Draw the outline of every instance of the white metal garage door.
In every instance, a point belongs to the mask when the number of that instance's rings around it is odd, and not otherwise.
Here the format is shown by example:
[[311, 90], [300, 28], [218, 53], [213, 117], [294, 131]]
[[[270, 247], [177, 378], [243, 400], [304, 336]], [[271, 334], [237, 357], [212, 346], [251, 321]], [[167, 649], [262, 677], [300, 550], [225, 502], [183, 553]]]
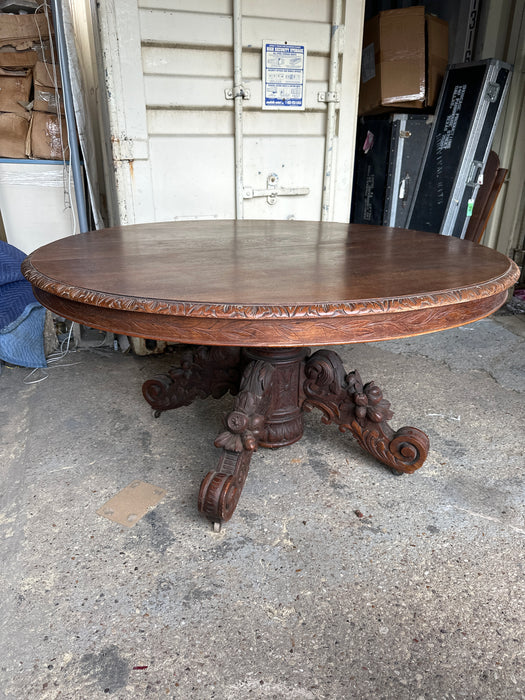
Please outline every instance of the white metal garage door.
[[[350, 204], [364, 0], [152, 0], [115, 0], [99, 4], [99, 17], [118, 205], [114, 218], [124, 224], [190, 218], [262, 218], [348, 221]], [[297, 44], [306, 51], [305, 109], [262, 110], [263, 92], [262, 50], [263, 40], [282, 45]], [[234, 85], [235, 11], [240, 8], [242, 20], [242, 85]], [[236, 170], [235, 124], [234, 101], [242, 113], [237, 123], [243, 165]], [[328, 122], [334, 122], [333, 139], [326, 140]], [[241, 87], [246, 97], [231, 98]], [[341, 18], [333, 20], [339, 5]], [[336, 80], [329, 81], [331, 67]]]

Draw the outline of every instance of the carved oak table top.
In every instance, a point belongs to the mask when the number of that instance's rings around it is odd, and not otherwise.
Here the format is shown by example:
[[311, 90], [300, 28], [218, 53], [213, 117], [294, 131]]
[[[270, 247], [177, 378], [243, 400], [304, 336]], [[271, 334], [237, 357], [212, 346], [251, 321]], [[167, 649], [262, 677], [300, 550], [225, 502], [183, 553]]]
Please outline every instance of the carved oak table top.
[[230, 220], [147, 224], [109, 229], [61, 239], [37, 250], [23, 262], [23, 272], [33, 286], [36, 298], [52, 311], [85, 325], [117, 333], [202, 346], [184, 356], [180, 367], [143, 383], [143, 394], [157, 413], [188, 404], [197, 397], [222, 395], [229, 391], [237, 398], [215, 443], [222, 450], [217, 469], [209, 472], [201, 486], [198, 508], [218, 527], [234, 513], [247, 473], [252, 454], [258, 446], [275, 447], [290, 444], [302, 437], [303, 411], [316, 407], [323, 411], [324, 419], [352, 432], [362, 446], [397, 473], [413, 472], [424, 463], [429, 447], [427, 436], [418, 429], [406, 427], [394, 432], [387, 422], [393, 415], [379, 388], [372, 382], [363, 384], [357, 372], [346, 373], [337, 354], [325, 349], [310, 355], [307, 346], [345, 344], [409, 336], [458, 326], [488, 316], [505, 302], [508, 288], [518, 279], [518, 267], [504, 255], [465, 240], [409, 230], [371, 226], [297, 221], [238, 221]]

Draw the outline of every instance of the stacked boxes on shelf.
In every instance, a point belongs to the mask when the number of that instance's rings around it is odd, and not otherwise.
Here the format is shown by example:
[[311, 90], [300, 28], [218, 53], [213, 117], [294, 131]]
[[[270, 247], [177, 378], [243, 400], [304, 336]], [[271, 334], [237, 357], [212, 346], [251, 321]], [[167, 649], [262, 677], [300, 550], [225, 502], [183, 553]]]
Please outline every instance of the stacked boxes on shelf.
[[0, 18], [0, 158], [59, 160], [68, 159], [67, 131], [62, 102], [60, 73], [52, 47], [53, 32], [50, 15], [45, 13], [19, 15], [1, 13]]
[[54, 33], [49, 8], [42, 3], [41, 7], [47, 11], [34, 14], [19, 14], [0, 13], [0, 207], [7, 241], [27, 254], [44, 244], [74, 233], [76, 216], [75, 192], [69, 192], [65, 183], [63, 161], [69, 158], [65, 119], [56, 113], [64, 114], [61, 92], [61, 82], [58, 64], [53, 48]]
[[10, 158], [26, 158], [26, 142], [32, 113], [28, 110], [32, 85], [32, 70], [38, 55], [33, 51], [13, 51], [7, 52], [1, 51], [0, 56], [0, 156]]
[[36, 62], [33, 74], [34, 91], [33, 108], [30, 129], [30, 147], [31, 157], [43, 159], [63, 159], [68, 157], [67, 128], [64, 114], [61, 79], [57, 63]]
[[423, 158], [448, 61], [448, 25], [446, 21], [426, 13], [424, 4], [381, 12], [366, 22], [364, 28], [355, 159], [351, 219], [353, 223], [405, 226], [416, 181]]

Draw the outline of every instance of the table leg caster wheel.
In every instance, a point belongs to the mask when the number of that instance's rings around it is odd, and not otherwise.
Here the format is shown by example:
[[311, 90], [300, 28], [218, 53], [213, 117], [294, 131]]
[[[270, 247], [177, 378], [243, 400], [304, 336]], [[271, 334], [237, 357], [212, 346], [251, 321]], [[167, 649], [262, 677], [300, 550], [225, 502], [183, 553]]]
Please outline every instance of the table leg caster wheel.
[[398, 477], [403, 476], [405, 472], [397, 470], [398, 469], [393, 468], [389, 468], [390, 472], [396, 477]]
[[213, 529], [214, 533], [219, 533], [221, 530], [221, 522], [213, 522]]

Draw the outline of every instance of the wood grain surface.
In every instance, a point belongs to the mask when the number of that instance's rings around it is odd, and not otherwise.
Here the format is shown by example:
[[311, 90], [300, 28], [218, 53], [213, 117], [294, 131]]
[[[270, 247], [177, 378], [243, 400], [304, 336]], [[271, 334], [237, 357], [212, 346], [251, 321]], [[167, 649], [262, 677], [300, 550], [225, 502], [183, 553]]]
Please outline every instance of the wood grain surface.
[[383, 227], [295, 221], [227, 221], [172, 222], [119, 227], [62, 239], [36, 250], [23, 262], [23, 273], [32, 282], [37, 298], [51, 310], [92, 327], [161, 340], [214, 345], [273, 346], [352, 343], [412, 335], [460, 325], [492, 313], [506, 300], [506, 290], [516, 281], [519, 271], [514, 263], [496, 251], [465, 241], [440, 235]]

